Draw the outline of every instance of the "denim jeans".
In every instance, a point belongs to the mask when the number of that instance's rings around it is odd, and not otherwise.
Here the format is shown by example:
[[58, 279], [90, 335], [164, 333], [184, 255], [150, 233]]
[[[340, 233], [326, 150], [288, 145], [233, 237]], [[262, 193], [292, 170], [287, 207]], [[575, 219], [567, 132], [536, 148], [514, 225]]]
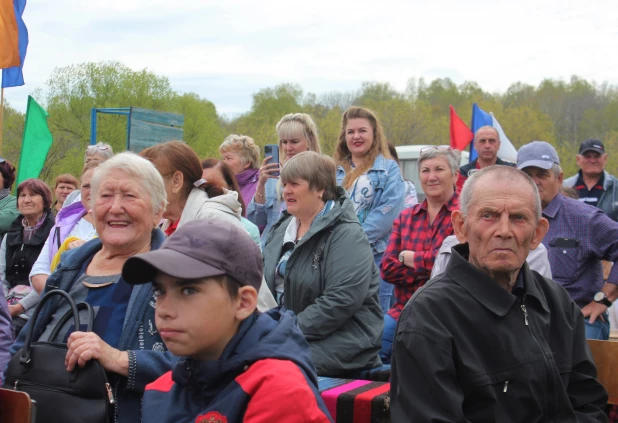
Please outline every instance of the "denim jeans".
[[609, 313], [607, 312], [602, 315], [604, 321], [601, 320], [601, 316], [597, 317], [597, 318], [593, 324], [589, 324], [589, 318], [585, 318], [585, 329], [586, 339], [607, 340], [609, 339], [610, 332]]
[[[386, 314], [394, 304], [394, 285], [385, 282], [380, 276], [379, 299], [380, 305], [382, 309], [383, 314]], [[379, 273], [380, 271], [380, 264], [384, 253], [374, 255], [374, 259]]]
[[391, 360], [392, 352], [392, 345], [394, 341], [395, 334], [397, 322], [394, 318], [387, 314], [385, 314], [384, 319], [384, 327], [382, 341], [382, 349], [380, 350], [379, 355], [384, 365], [390, 364]]

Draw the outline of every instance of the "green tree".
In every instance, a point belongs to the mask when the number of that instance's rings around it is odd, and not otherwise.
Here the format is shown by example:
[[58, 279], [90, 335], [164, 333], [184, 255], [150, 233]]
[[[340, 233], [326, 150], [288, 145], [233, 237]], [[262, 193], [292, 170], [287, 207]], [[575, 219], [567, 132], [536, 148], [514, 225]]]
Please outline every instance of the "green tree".
[[22, 142], [25, 117], [25, 115], [14, 109], [5, 101], [3, 112], [2, 148], [2, 152], [1, 156], [7, 159], [16, 166], [19, 162], [19, 154]]
[[185, 142], [193, 148], [201, 158], [212, 157], [216, 158], [219, 157], [218, 148], [222, 142], [226, 135], [214, 104], [206, 99], [201, 98], [196, 94], [190, 93], [180, 95], [176, 95], [169, 110], [184, 115], [183, 137]]

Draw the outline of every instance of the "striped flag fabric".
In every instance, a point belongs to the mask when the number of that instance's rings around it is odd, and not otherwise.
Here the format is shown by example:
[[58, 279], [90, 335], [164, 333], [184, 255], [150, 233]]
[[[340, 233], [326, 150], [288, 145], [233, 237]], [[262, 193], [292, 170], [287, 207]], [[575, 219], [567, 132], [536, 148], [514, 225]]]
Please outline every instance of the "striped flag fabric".
[[[0, 68], [2, 68], [2, 82], [1, 87], [6, 88], [20, 86], [24, 85], [23, 70], [24, 63], [29, 40], [26, 26], [22, 18], [24, 10], [26, 6], [26, 0], [0, 0], [1, 5], [0, 8], [0, 60], [6, 53], [7, 59], [0, 63]], [[10, 14], [11, 7], [13, 9], [12, 16]], [[7, 53], [5, 46], [9, 49]]]

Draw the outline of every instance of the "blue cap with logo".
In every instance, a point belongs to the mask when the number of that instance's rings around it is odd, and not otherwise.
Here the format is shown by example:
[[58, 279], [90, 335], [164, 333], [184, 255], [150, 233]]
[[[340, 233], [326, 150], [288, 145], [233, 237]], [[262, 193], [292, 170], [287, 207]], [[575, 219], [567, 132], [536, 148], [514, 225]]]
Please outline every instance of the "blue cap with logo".
[[519, 170], [529, 167], [536, 167], [548, 170], [551, 169], [554, 164], [560, 165], [560, 161], [557, 153], [554, 147], [549, 143], [542, 141], [534, 141], [521, 147], [517, 155], [517, 166]]

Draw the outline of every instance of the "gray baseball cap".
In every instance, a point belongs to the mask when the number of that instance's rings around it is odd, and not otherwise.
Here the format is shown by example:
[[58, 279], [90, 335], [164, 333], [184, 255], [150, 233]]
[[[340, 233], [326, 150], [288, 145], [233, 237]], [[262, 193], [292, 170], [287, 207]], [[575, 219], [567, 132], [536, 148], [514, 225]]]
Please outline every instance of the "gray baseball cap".
[[554, 147], [549, 143], [542, 141], [534, 141], [521, 147], [518, 152], [517, 157], [517, 166], [519, 170], [529, 167], [537, 167], [548, 170], [551, 169], [554, 164], [561, 164], [557, 153]]
[[223, 275], [228, 275], [243, 285], [249, 285], [259, 290], [263, 274], [263, 260], [259, 247], [242, 228], [222, 219], [203, 219], [189, 222], [181, 227], [165, 241], [160, 249], [137, 255], [128, 259], [123, 266], [122, 275], [125, 281], [130, 284], [142, 284], [151, 282], [159, 271], [180, 279], [198, 279]]

